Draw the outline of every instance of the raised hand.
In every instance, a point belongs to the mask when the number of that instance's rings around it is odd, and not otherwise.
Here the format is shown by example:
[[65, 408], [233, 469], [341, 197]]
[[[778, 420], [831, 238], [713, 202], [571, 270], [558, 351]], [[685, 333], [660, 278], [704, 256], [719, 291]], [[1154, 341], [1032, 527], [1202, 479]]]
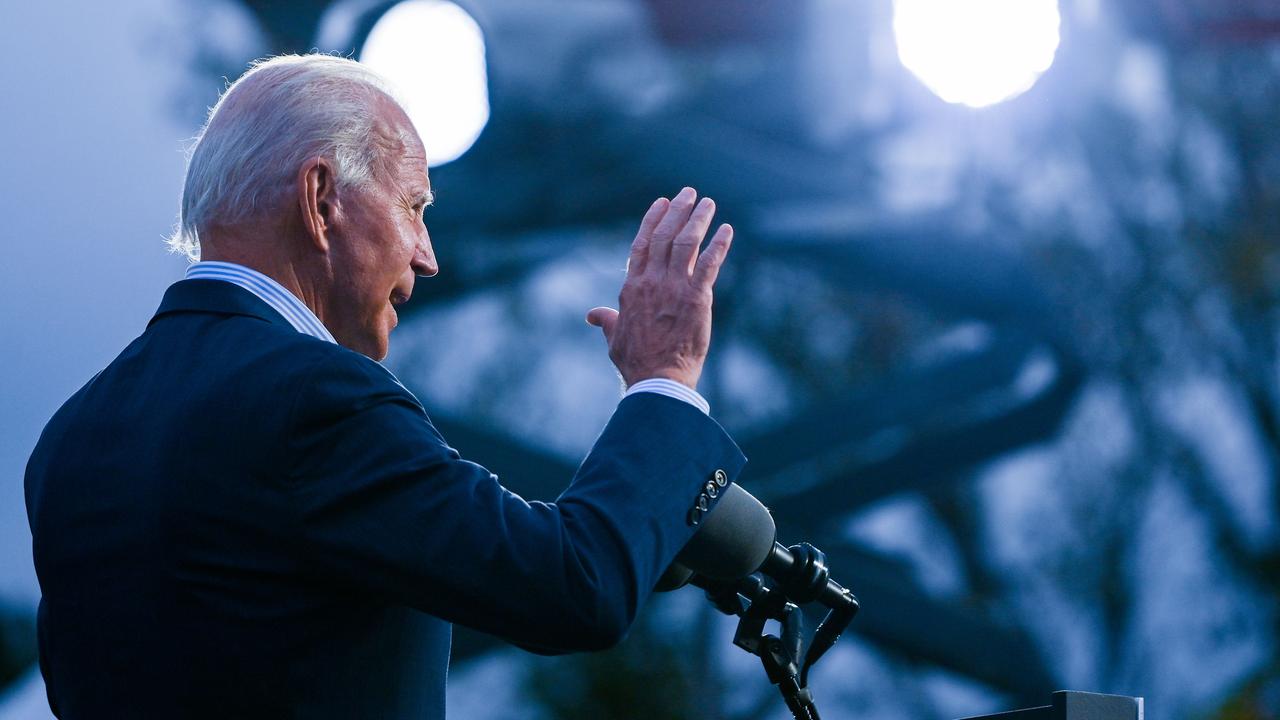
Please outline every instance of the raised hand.
[[733, 229], [725, 223], [719, 227], [705, 250], [698, 252], [715, 213], [715, 203], [708, 197], [695, 204], [697, 193], [687, 186], [671, 201], [659, 197], [647, 211], [631, 249], [626, 277], [619, 296], [619, 310], [600, 306], [587, 312], [587, 322], [602, 329], [609, 347], [609, 355], [627, 385], [649, 378], [668, 378], [696, 389], [710, 343], [713, 286], [732, 242]]

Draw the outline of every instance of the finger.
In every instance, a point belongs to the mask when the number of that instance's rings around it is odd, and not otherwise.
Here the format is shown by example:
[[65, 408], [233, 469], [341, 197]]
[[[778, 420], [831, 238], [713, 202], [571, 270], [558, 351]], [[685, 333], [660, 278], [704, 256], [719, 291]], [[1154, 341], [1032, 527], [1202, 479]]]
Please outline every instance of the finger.
[[655, 230], [649, 248], [649, 255], [646, 268], [666, 270], [672, 241], [681, 228], [687, 223], [697, 195], [693, 188], [684, 187], [671, 202], [670, 207]]
[[666, 198], [658, 198], [651, 206], [643, 218], [638, 232], [633, 242], [627, 266], [629, 276], [643, 272], [648, 256], [650, 244], [655, 229], [666, 213], [670, 203]]
[[592, 309], [587, 313], [586, 322], [591, 325], [601, 328], [607, 341], [611, 338], [613, 329], [616, 323], [619, 314], [617, 310], [606, 307], [597, 307]]
[[689, 220], [672, 242], [669, 267], [673, 272], [681, 272], [686, 278], [692, 271], [697, 251], [705, 237], [715, 213], [715, 202], [705, 196], [696, 206]]
[[717, 230], [707, 247], [698, 258], [693, 273], [693, 281], [696, 287], [709, 288], [715, 284], [721, 266], [726, 258], [733, 239], [733, 228], [727, 224], [722, 224]]

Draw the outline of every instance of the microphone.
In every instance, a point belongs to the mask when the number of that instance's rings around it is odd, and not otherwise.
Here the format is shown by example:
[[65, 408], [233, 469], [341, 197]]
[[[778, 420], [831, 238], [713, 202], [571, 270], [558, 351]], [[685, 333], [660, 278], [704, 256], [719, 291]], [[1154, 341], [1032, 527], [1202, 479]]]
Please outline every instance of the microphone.
[[702, 526], [676, 557], [675, 562], [694, 573], [713, 580], [736, 580], [760, 570], [776, 544], [776, 525], [767, 508], [754, 496], [736, 484], [730, 484], [721, 490], [721, 498], [714, 508], [703, 517]]
[[846, 590], [830, 578], [822, 553], [806, 543], [788, 549], [776, 541], [776, 525], [767, 508], [754, 496], [735, 483], [723, 488], [721, 500], [703, 519], [702, 526], [676, 557], [655, 586], [656, 591], [663, 592], [677, 589], [694, 580], [694, 576], [711, 581], [732, 581], [760, 572], [774, 579], [788, 596], [800, 602], [817, 601], [830, 608], [847, 606]]
[[757, 572], [772, 578], [787, 599], [796, 603], [818, 602], [830, 610], [815, 632], [801, 670], [801, 687], [807, 683], [807, 671], [837, 640], [859, 610], [859, 604], [854, 594], [830, 577], [824, 554], [807, 542], [787, 548], [776, 541], [776, 526], [770, 513], [752, 494], [732, 483], [722, 490], [721, 502], [704, 517], [700, 530], [694, 535], [659, 579], [655, 587], [658, 592], [671, 591], [690, 583], [711, 593], [718, 591], [717, 585], [740, 583]]
[[655, 591], [664, 592], [681, 588], [691, 580], [695, 572], [704, 577], [720, 580], [736, 580], [758, 571], [772, 550], [776, 540], [776, 526], [768, 510], [751, 494], [734, 483], [721, 490], [722, 496], [719, 502], [704, 518], [698, 531], [680, 552], [655, 585]]

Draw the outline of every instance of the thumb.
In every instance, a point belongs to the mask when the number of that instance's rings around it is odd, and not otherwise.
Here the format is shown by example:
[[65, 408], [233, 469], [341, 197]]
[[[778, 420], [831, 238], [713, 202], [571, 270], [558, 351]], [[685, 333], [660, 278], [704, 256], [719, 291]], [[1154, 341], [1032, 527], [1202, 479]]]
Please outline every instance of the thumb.
[[607, 307], [597, 307], [592, 309], [587, 313], [586, 322], [591, 325], [601, 328], [607, 341], [611, 336], [613, 330], [619, 314], [618, 311]]

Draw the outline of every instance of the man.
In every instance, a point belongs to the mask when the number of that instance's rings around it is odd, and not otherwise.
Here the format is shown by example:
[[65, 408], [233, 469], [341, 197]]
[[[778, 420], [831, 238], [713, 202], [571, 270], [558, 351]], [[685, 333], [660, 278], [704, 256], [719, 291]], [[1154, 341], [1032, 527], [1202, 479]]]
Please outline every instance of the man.
[[618, 310], [590, 311], [629, 390], [569, 486], [554, 504], [523, 501], [445, 444], [412, 394], [378, 363], [416, 278], [438, 272], [422, 213], [432, 197], [423, 147], [409, 120], [376, 76], [353, 61], [327, 56], [291, 56], [261, 62], [230, 87], [214, 108], [189, 162], [177, 242], [203, 257], [169, 290], [145, 331], [52, 417], [27, 465], [26, 496], [42, 599], [38, 616], [41, 666], [53, 710], [62, 717], [443, 718], [451, 622], [460, 622], [539, 652], [594, 650], [618, 643], [659, 576], [745, 461], [694, 390], [709, 343], [712, 287], [733, 233], [723, 225], [699, 255], [715, 206], [688, 189], [649, 208], [634, 242]]

